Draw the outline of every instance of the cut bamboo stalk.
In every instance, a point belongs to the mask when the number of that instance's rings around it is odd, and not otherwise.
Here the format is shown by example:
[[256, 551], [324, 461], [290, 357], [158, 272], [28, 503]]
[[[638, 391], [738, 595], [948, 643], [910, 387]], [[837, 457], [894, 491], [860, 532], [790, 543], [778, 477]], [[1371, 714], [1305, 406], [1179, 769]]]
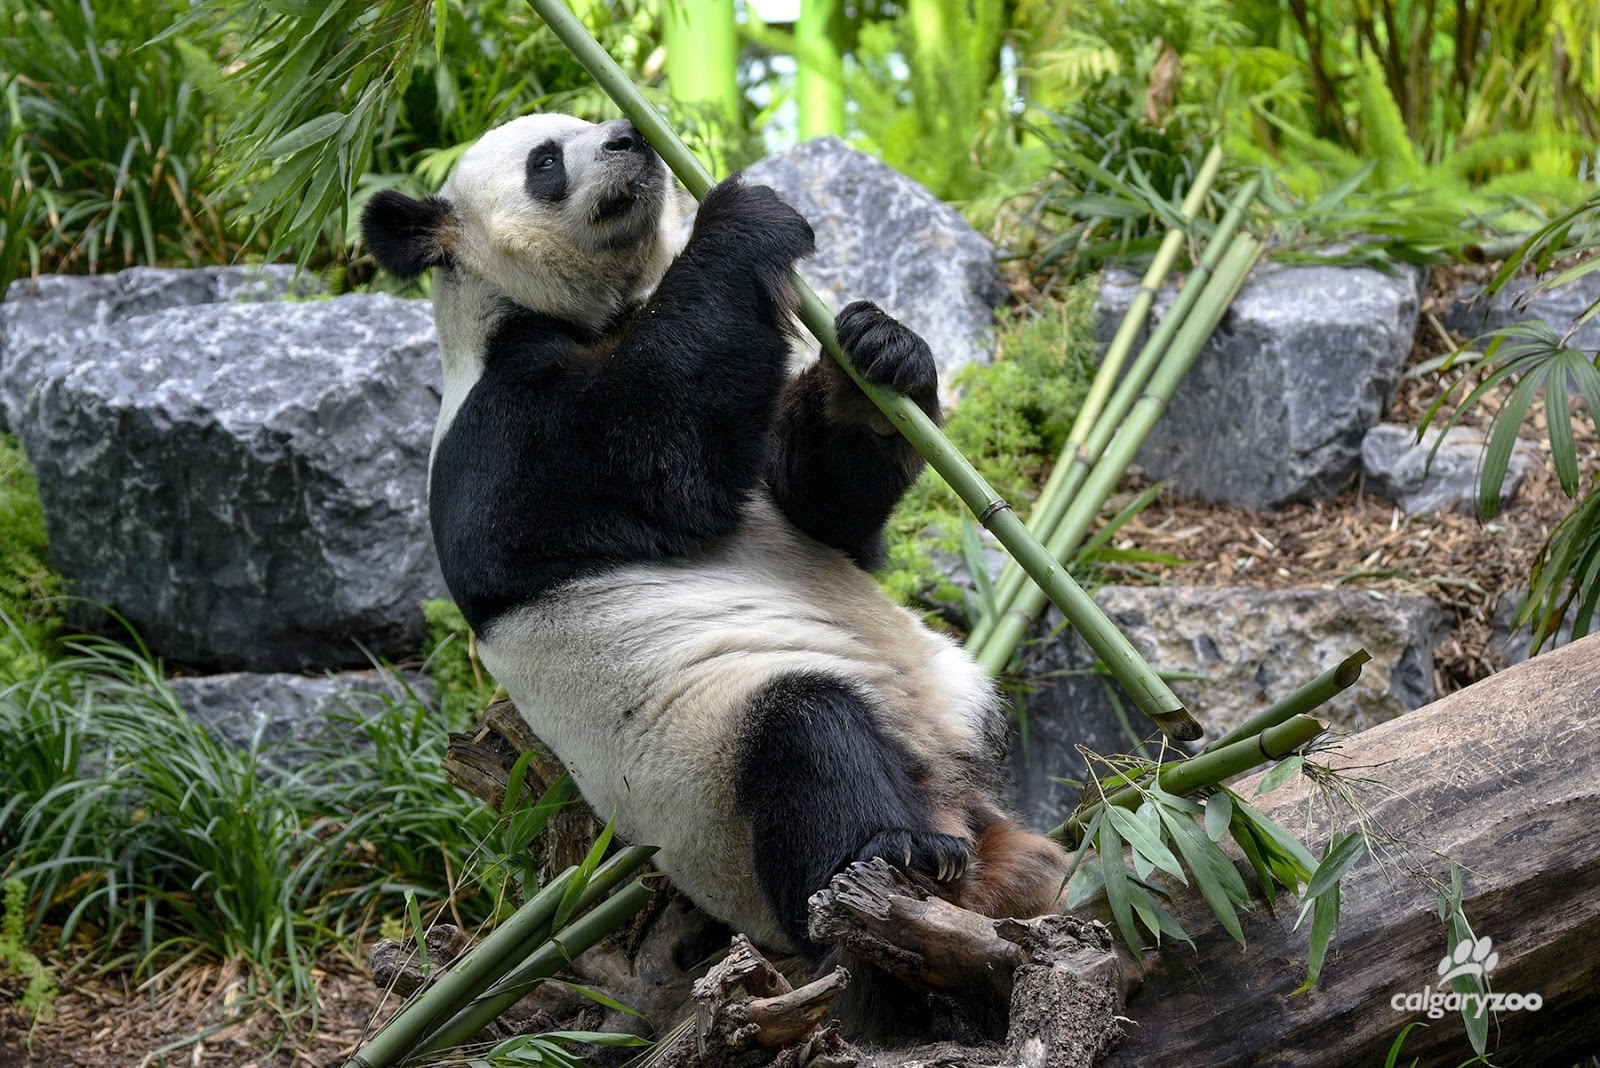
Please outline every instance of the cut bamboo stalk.
[[[1162, 766], [1155, 777], [1161, 788], [1172, 795], [1184, 796], [1215, 785], [1260, 765], [1286, 757], [1327, 730], [1328, 722], [1305, 715], [1297, 715], [1256, 735], [1243, 738], [1224, 747]], [[1102, 801], [1074, 813], [1052, 836], [1063, 837], [1072, 849], [1081, 844], [1084, 833], [1098, 811], [1108, 804], [1129, 809], [1136, 808], [1143, 798], [1142, 790], [1131, 785], [1113, 792]]]
[[577, 869], [571, 867], [551, 880], [540, 892], [454, 964], [431, 985], [424, 988], [369, 1040], [348, 1062], [354, 1068], [387, 1068], [400, 1062], [441, 1023], [506, 974], [527, 955], [515, 952], [529, 936], [548, 937], [549, 925]]
[[[1054, 561], [1021, 521], [912, 400], [866, 382], [839, 348], [830, 311], [798, 274], [791, 276], [798, 296], [800, 319], [821, 343], [823, 351], [837, 362], [996, 537], [1074, 625], [1143, 712], [1173, 739], [1188, 740], [1198, 737], [1201, 729], [1171, 690], [1120, 633], [1082, 588]], [[712, 177], [560, 0], [529, 0], [530, 4], [695, 196], [702, 197], [712, 184]]]
[[1363, 667], [1371, 658], [1365, 649], [1360, 649], [1333, 668], [1316, 677], [1208, 744], [1202, 752], [1212, 752], [1245, 738], [1251, 737], [1294, 716], [1311, 711], [1354, 684], [1360, 678]]
[[652, 893], [641, 881], [635, 881], [551, 938], [518, 968], [447, 1021], [415, 1051], [415, 1056], [425, 1056], [465, 1044], [540, 983], [549, 978], [644, 908]]
[[[1069, 560], [1120, 479], [1244, 281], [1260, 252], [1260, 243], [1248, 235], [1236, 236], [1207, 286], [1202, 308], [1185, 320], [1167, 354], [1150, 379], [1145, 392], [1135, 402], [1059, 524], [1051, 536], [1048, 551], [1055, 560]], [[982, 665], [996, 675], [1006, 668], [1020, 641], [1045, 603], [1038, 587], [1024, 587], [1011, 608], [1001, 616], [976, 657]]]
[[[577, 868], [568, 868], [429, 987], [425, 988], [348, 1061], [349, 1068], [388, 1068], [401, 1062], [463, 1011], [551, 942], [551, 927], [573, 883]], [[586, 880], [570, 908], [572, 914], [578, 916], [655, 855], [654, 847], [627, 847], [605, 862]]]
[[[1260, 186], [1260, 179], [1251, 179], [1236, 194], [1173, 305], [1152, 332], [1102, 414], [1087, 433], [1081, 447], [1064, 451], [1028, 521], [1031, 532], [1048, 543], [1067, 508], [1077, 499], [1084, 480], [1097, 461], [1198, 300], [1231, 242]], [[975, 655], [983, 651], [996, 624], [1014, 605], [1029, 579], [1013, 562], [1008, 564], [996, 588], [995, 611], [977, 621], [966, 644]], [[1056, 481], [1056, 493], [1049, 493], [1049, 482]]]

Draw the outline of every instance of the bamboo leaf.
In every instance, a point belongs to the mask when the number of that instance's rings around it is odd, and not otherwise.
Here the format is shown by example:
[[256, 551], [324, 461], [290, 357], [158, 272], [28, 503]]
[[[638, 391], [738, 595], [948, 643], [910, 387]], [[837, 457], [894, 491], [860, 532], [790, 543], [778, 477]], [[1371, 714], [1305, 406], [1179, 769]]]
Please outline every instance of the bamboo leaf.
[[1305, 993], [1314, 987], [1319, 977], [1333, 933], [1336, 927], [1340, 908], [1340, 886], [1335, 882], [1329, 889], [1312, 899], [1315, 913], [1309, 939], [1306, 981], [1290, 995]]
[[1171, 837], [1189, 868], [1194, 884], [1223, 927], [1243, 946], [1245, 941], [1240, 922], [1233, 906], [1235, 901], [1248, 905], [1248, 892], [1232, 863], [1210, 839], [1201, 834], [1191, 820], [1181, 815], [1171, 815], [1162, 808], [1161, 815]]
[[1213, 842], [1220, 843], [1223, 837], [1228, 831], [1233, 819], [1233, 806], [1227, 791], [1219, 791], [1205, 801], [1205, 824], [1207, 835]]
[[1144, 887], [1135, 885], [1131, 887], [1132, 899], [1135, 909], [1159, 943], [1162, 936], [1166, 935], [1187, 943], [1192, 949], [1196, 948], [1194, 941], [1170, 913], [1162, 907]]
[[1257, 786], [1253, 796], [1258, 796], [1268, 793], [1282, 785], [1292, 776], [1300, 772], [1303, 762], [1303, 757], [1297, 754], [1280, 762], [1265, 775]]
[[1111, 913], [1124, 941], [1138, 961], [1142, 956], [1139, 938], [1134, 924], [1129, 886], [1122, 851], [1122, 842], [1117, 830], [1115, 820], [1102, 823], [1096, 847], [1101, 859], [1101, 875]]
[[1367, 847], [1364, 837], [1356, 831], [1331, 839], [1329, 846], [1306, 888], [1305, 898], [1315, 898], [1337, 886], [1342, 876], [1366, 854]]
[[[1153, 866], [1167, 872], [1187, 883], [1178, 860], [1161, 840], [1159, 833], [1152, 833], [1150, 827], [1134, 813], [1116, 806], [1107, 806], [1106, 813], [1119, 833], [1135, 853], [1135, 869], [1141, 878], [1147, 878]], [[1153, 810], [1155, 806], [1148, 802], [1144, 803]]]
[[343, 128], [347, 116], [340, 112], [329, 112], [306, 121], [274, 141], [264, 149], [262, 154], [269, 159], [280, 159], [319, 144], [338, 134]]

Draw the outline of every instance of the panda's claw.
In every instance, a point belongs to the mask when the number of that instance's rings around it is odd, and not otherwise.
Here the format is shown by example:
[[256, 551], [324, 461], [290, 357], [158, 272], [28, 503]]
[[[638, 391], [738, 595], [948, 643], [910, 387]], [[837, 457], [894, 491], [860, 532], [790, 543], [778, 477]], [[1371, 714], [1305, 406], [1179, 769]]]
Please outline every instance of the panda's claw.
[[969, 862], [971, 845], [966, 839], [950, 835], [906, 830], [888, 830], [875, 835], [856, 855], [857, 860], [881, 858], [909, 872], [915, 872], [940, 883], [949, 884], [962, 879]]

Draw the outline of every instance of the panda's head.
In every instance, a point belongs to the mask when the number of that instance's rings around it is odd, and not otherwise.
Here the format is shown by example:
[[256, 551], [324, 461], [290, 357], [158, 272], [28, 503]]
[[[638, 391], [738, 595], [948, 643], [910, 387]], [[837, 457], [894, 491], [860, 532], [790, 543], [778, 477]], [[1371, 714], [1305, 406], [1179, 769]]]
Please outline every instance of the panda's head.
[[598, 328], [624, 306], [650, 292], [682, 244], [683, 194], [671, 181], [664, 164], [627, 120], [595, 124], [567, 116], [543, 114], [520, 117], [487, 133], [466, 152], [437, 196], [418, 201], [394, 191], [382, 191], [370, 199], [362, 215], [363, 238], [380, 263], [397, 277], [412, 278], [431, 267], [445, 268], [435, 279], [435, 299], [472, 293], [502, 297], [535, 311]]

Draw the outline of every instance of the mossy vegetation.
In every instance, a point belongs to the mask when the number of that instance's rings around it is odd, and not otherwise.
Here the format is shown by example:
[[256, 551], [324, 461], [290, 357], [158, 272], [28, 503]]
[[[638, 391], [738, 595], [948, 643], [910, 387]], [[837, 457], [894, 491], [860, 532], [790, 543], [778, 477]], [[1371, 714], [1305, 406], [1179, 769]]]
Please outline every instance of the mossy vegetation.
[[19, 444], [10, 435], [0, 435], [0, 682], [27, 674], [40, 654], [50, 655], [63, 627], [61, 598], [65, 582], [48, 565], [46, 532], [34, 475]]
[[494, 698], [498, 687], [476, 656], [474, 639], [470, 628], [454, 602], [443, 598], [422, 602], [427, 631], [425, 668], [436, 687], [437, 700], [445, 722], [453, 729], [462, 729], [471, 724]]
[[[1061, 448], [1088, 389], [1094, 371], [1097, 348], [1094, 338], [1094, 287], [1091, 282], [1065, 290], [1060, 299], [1018, 315], [1000, 331], [995, 362], [962, 370], [950, 384], [960, 399], [948, 418], [945, 430], [950, 440], [1006, 500], [1024, 514]], [[929, 469], [904, 497], [889, 526], [889, 565], [879, 578], [887, 592], [905, 604], [927, 599], [959, 600], [932, 560], [934, 552], [958, 552], [965, 509], [951, 489]]]

